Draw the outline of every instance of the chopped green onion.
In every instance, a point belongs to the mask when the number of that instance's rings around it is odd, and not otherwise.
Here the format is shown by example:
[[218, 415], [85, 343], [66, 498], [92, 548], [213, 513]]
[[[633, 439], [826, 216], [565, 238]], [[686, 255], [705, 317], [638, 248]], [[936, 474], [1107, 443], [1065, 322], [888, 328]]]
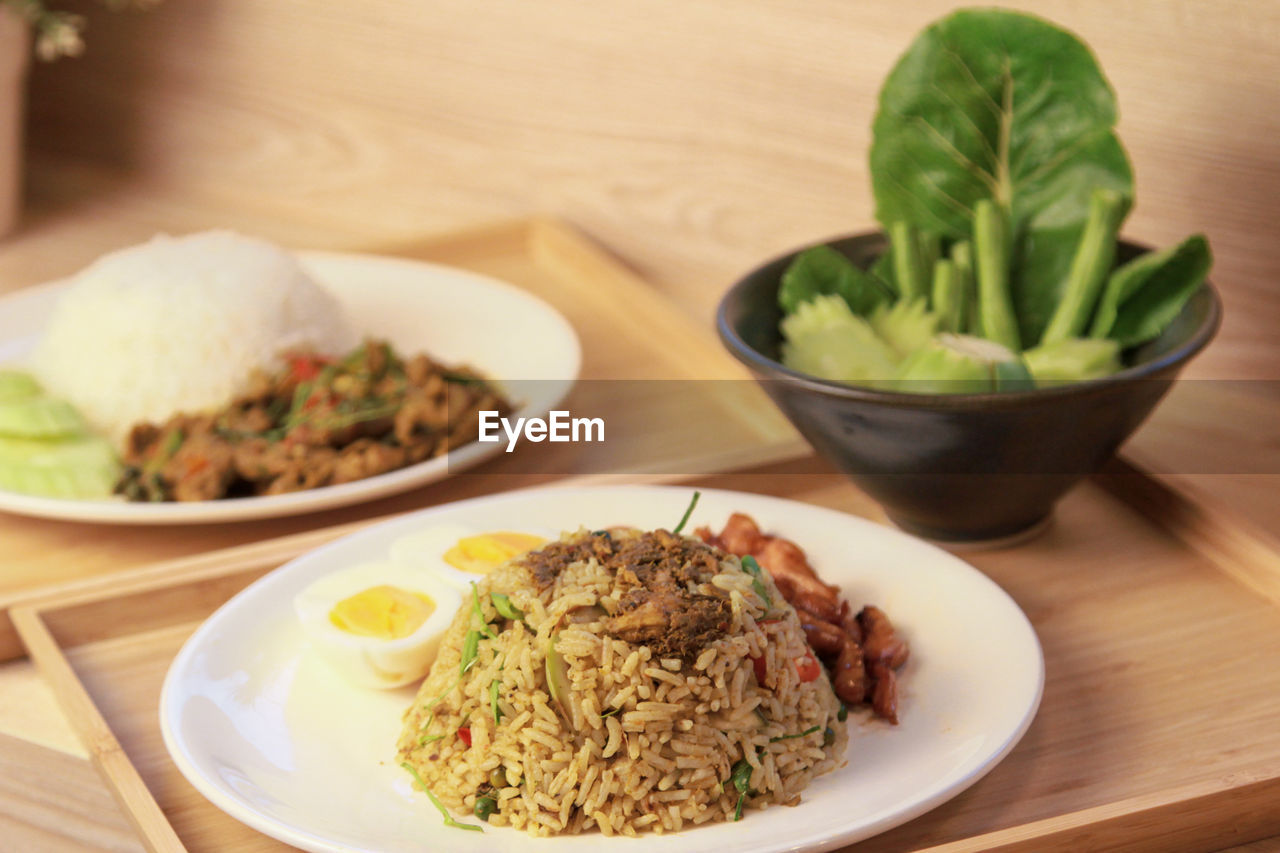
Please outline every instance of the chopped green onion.
[[428, 788], [414, 767], [407, 762], [402, 762], [401, 767], [410, 773], [413, 778], [426, 794], [442, 816], [446, 826], [472, 831], [483, 831], [482, 827], [459, 822], [453, 817], [438, 799]]
[[678, 535], [688, 521], [692, 513], [698, 502], [700, 495], [700, 491], [694, 491], [692, 498], [682, 517], [671, 533]]
[[524, 617], [523, 611], [511, 604], [509, 596], [505, 594], [495, 592], [490, 594], [491, 599], [495, 608], [502, 617], [509, 620], [518, 621], [523, 621]]
[[491, 683], [489, 689], [489, 696], [491, 708], [495, 726], [499, 724], [501, 716], [501, 710], [499, 706], [499, 698], [500, 680], [495, 678]]
[[795, 738], [800, 738], [814, 733], [820, 730], [822, 726], [815, 725], [802, 732], [784, 735], [771, 738], [769, 742], [772, 743]]
[[734, 814], [733, 821], [741, 820], [743, 807], [745, 802], [753, 769], [750, 763], [744, 758], [737, 761], [732, 768], [730, 781], [740, 794]]
[[466, 634], [464, 641], [460, 663], [460, 675], [466, 673], [474, 664], [477, 659], [480, 633], [473, 629]]
[[446, 736], [443, 734], [435, 734], [433, 735], [423, 735], [418, 742], [420, 746], [442, 739]]
[[443, 371], [441, 375], [445, 382], [476, 386], [485, 386], [484, 380], [479, 378], [465, 375], [460, 373], [449, 371]]
[[296, 386], [290, 407], [285, 419], [285, 429], [294, 427], [301, 414], [306, 401], [310, 396], [313, 389], [313, 383], [309, 381], [303, 381]]
[[741, 560], [741, 565], [743, 569], [753, 576], [752, 586], [757, 595], [764, 601], [767, 608], [772, 606], [771, 598], [762, 580], [762, 570], [759, 564], [754, 557], [750, 555], [746, 555]]
[[476, 583], [471, 581], [472, 603], [472, 612], [475, 618], [473, 621], [481, 626], [480, 630], [491, 639], [496, 639], [496, 634], [491, 627], [485, 620], [482, 608], [479, 601]]
[[616, 715], [621, 711], [621, 708], [611, 708], [611, 709], [599, 715], [601, 719]]

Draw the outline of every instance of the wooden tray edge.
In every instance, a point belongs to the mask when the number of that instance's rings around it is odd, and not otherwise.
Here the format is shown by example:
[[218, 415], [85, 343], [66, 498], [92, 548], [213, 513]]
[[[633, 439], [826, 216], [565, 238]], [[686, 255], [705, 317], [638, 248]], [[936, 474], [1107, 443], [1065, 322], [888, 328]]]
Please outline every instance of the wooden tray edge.
[[1093, 478], [1102, 488], [1132, 507], [1160, 528], [1237, 582], [1280, 607], [1280, 539], [1188, 484], [1175, 484], [1151, 474], [1139, 464], [1123, 456], [1117, 456]]

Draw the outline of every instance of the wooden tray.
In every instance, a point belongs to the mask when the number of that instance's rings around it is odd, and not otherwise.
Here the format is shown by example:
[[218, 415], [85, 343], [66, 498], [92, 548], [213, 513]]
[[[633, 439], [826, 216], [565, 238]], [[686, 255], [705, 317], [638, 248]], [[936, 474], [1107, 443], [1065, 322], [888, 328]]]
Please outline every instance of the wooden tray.
[[[1035, 624], [1046, 654], [1047, 680], [1042, 709], [1023, 741], [993, 772], [957, 798], [910, 823], [856, 846], [857, 851], [933, 851], [1214, 850], [1280, 833], [1280, 667], [1280, 615], [1276, 612], [1280, 557], [1270, 536], [1122, 464], [1068, 495], [1048, 532], [1017, 548], [965, 555], [1012, 594]], [[237, 823], [200, 797], [166, 756], [157, 726], [158, 689], [173, 655], [199, 622], [239, 589], [289, 558], [369, 522], [360, 522], [144, 568], [13, 603], [0, 635], [0, 660], [29, 655], [49, 682], [123, 809], [149, 850], [264, 851], [288, 848]], [[841, 477], [806, 462], [702, 479], [707, 486], [765, 492], [874, 516], [874, 507]]]
[[730, 469], [808, 454], [808, 446], [715, 338], [710, 328], [699, 325], [611, 255], [568, 226], [551, 218], [533, 218], [371, 250], [453, 265], [501, 278], [540, 296], [565, 315], [577, 331], [583, 346], [582, 380], [565, 403], [573, 414], [606, 419], [606, 443], [593, 445], [529, 444], [461, 474], [401, 495], [346, 508], [283, 519], [144, 530], [28, 518], [0, 513], [0, 594], [125, 567], [228, 547], [233, 545], [572, 476], [617, 476], [621, 474], [689, 475]]

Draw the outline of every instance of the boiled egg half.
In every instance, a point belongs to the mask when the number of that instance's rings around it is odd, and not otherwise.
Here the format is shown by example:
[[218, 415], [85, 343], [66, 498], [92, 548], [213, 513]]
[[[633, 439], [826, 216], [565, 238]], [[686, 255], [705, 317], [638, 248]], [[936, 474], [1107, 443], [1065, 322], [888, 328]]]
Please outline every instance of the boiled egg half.
[[424, 677], [436, 655], [442, 635], [463, 602], [459, 590], [428, 571], [389, 562], [362, 563], [321, 577], [305, 588], [294, 600], [295, 611], [308, 639], [324, 659], [351, 683], [361, 686], [390, 688], [407, 684]]
[[391, 561], [407, 567], [438, 572], [441, 576], [465, 589], [474, 581], [511, 559], [546, 544], [552, 536], [546, 536], [536, 533], [495, 530], [489, 531], [453, 524], [437, 526], [403, 536], [393, 542], [390, 549]]

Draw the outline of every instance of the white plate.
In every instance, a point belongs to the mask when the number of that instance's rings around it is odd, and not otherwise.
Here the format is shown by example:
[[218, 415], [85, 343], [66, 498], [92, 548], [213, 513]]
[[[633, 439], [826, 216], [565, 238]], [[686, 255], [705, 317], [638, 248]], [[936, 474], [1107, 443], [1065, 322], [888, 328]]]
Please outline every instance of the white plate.
[[[435, 524], [457, 523], [481, 529], [598, 528], [616, 524], [672, 527], [691, 497], [689, 487], [621, 486], [530, 490], [438, 507], [368, 528], [304, 555], [259, 580], [224, 605], [195, 632], [172, 663], [161, 692], [160, 721], [165, 743], [178, 768], [202, 794], [233, 817], [273, 837], [311, 851], [493, 851], [598, 850], [606, 846], [597, 833], [539, 841], [509, 828], [488, 827], [483, 834], [450, 829], [394, 759], [401, 716], [414, 697], [413, 687], [384, 693], [347, 687], [311, 652], [293, 618], [292, 597], [314, 579], [348, 564], [385, 557], [393, 539]], [[720, 527], [732, 511], [748, 512], [768, 531], [785, 535], [804, 547], [824, 579], [839, 584], [853, 604], [875, 603], [884, 609], [911, 642], [911, 659], [901, 674], [900, 727], [873, 720], [852, 724], [848, 765], [811, 783], [798, 807], [749, 811], [743, 820], [616, 844], [630, 851], [797, 851], [835, 848], [896, 826], [944, 802], [978, 780], [1015, 746], [1036, 713], [1043, 685], [1043, 659], [1035, 633], [1020, 609], [996, 584], [954, 556], [897, 531], [837, 512], [771, 497], [706, 490], [690, 524]]]
[[[359, 332], [390, 340], [401, 352], [426, 352], [446, 362], [466, 363], [503, 382], [522, 405], [520, 416], [542, 416], [564, 399], [578, 375], [581, 359], [580, 345], [571, 324], [550, 306], [519, 288], [482, 275], [447, 266], [380, 256], [308, 251], [296, 255], [311, 275], [338, 298]], [[119, 499], [83, 501], [37, 497], [0, 490], [0, 510], [58, 519], [125, 524], [207, 523], [283, 516], [343, 506], [399, 493], [443, 478], [503, 450], [502, 443], [472, 443], [441, 457], [358, 481], [289, 494], [186, 503], [132, 503]], [[60, 281], [22, 290], [0, 299], [0, 363], [20, 361], [36, 344], [67, 282]]]

